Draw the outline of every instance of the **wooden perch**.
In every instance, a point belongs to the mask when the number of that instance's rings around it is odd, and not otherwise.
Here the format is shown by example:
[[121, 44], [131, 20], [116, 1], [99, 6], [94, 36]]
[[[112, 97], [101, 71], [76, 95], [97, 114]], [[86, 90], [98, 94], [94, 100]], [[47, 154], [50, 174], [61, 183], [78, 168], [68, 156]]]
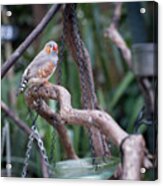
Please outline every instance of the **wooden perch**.
[[[35, 89], [28, 89], [25, 94], [26, 100], [30, 108], [36, 109], [37, 112], [44, 118], [54, 127], [56, 128], [60, 137], [62, 143], [66, 152], [68, 160], [69, 159], [78, 159], [78, 158], [73, 148], [70, 140], [66, 129], [64, 125], [62, 125], [62, 121], [63, 122], [58, 114], [56, 114], [48, 107], [46, 103], [39, 99], [37, 99], [43, 96], [37, 95], [36, 95], [38, 87], [35, 87], [31, 86]], [[36, 93], [35, 95], [37, 97], [34, 97], [34, 95], [30, 94], [33, 93], [31, 92]], [[54, 92], [53, 96], [57, 93], [55, 92]], [[46, 101], [48, 99], [44, 97]], [[49, 90], [52, 91], [54, 90]], [[48, 94], [50, 93], [49, 91]], [[40, 88], [39, 89], [40, 91]], [[52, 92], [51, 93], [52, 95]]]
[[[31, 83], [25, 93], [25, 98], [27, 103], [30, 108], [34, 109], [45, 119], [52, 125], [56, 127], [56, 123], [58, 123], [57, 127], [66, 125], [71, 124], [84, 126], [88, 128], [92, 126], [96, 127], [103, 134], [104, 134], [107, 139], [111, 139], [116, 146], [120, 147], [123, 140], [129, 136], [116, 122], [109, 114], [103, 111], [95, 110], [81, 110], [72, 108], [71, 103], [71, 97], [68, 91], [63, 87], [58, 85], [54, 85], [50, 83], [43, 83], [42, 82], [35, 84]], [[131, 179], [136, 180], [140, 179], [140, 169], [144, 160], [144, 152], [145, 144], [142, 135], [132, 135], [131, 138], [133, 140], [126, 140], [123, 146], [123, 155], [124, 153], [123, 162], [124, 162], [123, 167], [123, 172], [122, 179]], [[47, 104], [44, 100], [47, 100], [50, 99], [58, 101], [60, 105], [60, 109], [58, 113], [55, 113]], [[137, 171], [131, 175], [130, 175], [130, 169]], [[128, 146], [133, 153], [128, 153]], [[128, 169], [129, 165], [131, 167]], [[129, 160], [130, 162], [126, 161]]]
[[[38, 83], [36, 84], [30, 85], [25, 94], [25, 98], [29, 107], [36, 110], [41, 116], [47, 120], [50, 124], [54, 126], [56, 122], [61, 124], [58, 125], [62, 126], [66, 124], [73, 124], [85, 126], [89, 128], [93, 125], [101, 131], [108, 138], [109, 135], [115, 144], [119, 146], [123, 138], [125, 138], [128, 134], [120, 128], [118, 124], [114, 121], [112, 117], [105, 112], [104, 111], [94, 110], [81, 110], [72, 108], [71, 103], [71, 97], [69, 93], [66, 89], [61, 86], [48, 83], [44, 84], [42, 83]], [[59, 113], [55, 113], [45, 102], [44, 100], [46, 100], [49, 99], [58, 100], [60, 104], [60, 109]], [[38, 101], [38, 97], [43, 99], [39, 100]]]

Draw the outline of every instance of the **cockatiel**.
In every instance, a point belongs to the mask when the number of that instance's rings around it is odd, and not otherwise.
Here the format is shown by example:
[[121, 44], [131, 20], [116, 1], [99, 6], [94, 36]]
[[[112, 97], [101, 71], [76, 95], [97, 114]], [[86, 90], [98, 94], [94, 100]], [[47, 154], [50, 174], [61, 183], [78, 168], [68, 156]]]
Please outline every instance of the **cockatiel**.
[[54, 72], [57, 66], [58, 60], [58, 47], [57, 43], [53, 41], [48, 41], [50, 42], [46, 43], [42, 51], [39, 52], [39, 53], [28, 66], [24, 72], [22, 76], [21, 82], [19, 87], [18, 94], [21, 93], [25, 92], [24, 91], [27, 86], [28, 82], [32, 81], [47, 80], [47, 82]]

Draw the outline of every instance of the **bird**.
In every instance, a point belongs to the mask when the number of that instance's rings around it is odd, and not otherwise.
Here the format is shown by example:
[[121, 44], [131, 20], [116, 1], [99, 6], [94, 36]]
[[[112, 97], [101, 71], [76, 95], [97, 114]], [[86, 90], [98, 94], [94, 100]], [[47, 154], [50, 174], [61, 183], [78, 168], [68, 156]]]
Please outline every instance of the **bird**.
[[27, 67], [24, 72], [22, 76], [17, 94], [17, 96], [25, 91], [29, 82], [32, 82], [45, 81], [45, 82], [49, 80], [52, 75], [55, 71], [59, 60], [58, 55], [58, 46], [56, 42], [52, 40], [48, 42], [47, 42], [44, 47], [36, 56], [32, 61]]

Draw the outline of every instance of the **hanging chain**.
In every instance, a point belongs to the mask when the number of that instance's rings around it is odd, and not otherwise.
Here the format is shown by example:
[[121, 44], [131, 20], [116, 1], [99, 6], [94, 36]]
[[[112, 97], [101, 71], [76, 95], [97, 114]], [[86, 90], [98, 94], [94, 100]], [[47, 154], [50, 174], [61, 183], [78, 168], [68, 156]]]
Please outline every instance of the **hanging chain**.
[[54, 172], [53, 174], [54, 170], [54, 169], [56, 165], [55, 159], [54, 158], [55, 146], [57, 138], [57, 133], [54, 127], [53, 126], [51, 137], [52, 135], [51, 140], [50, 150], [49, 161], [51, 165], [52, 165], [50, 171], [51, 169], [50, 175], [49, 173], [49, 177], [54, 177]]
[[64, 34], [62, 34], [61, 39], [61, 46], [59, 52], [59, 62], [57, 66], [59, 67], [57, 67], [58, 69], [57, 74], [57, 78], [56, 83], [59, 85], [61, 85], [62, 79], [62, 64], [63, 60], [64, 48]]
[[[93, 110], [96, 106], [96, 97], [95, 93], [94, 86], [91, 80], [91, 77], [89, 77], [89, 69], [87, 63], [86, 65], [87, 58], [85, 49], [83, 40], [81, 39], [83, 38], [80, 38], [80, 45], [82, 52], [82, 56], [84, 56], [84, 58], [81, 58], [85, 60], [82, 60], [82, 65], [84, 66], [83, 71], [85, 71], [88, 73], [85, 73], [86, 77], [85, 79], [87, 80], [90, 88], [90, 92], [92, 100], [91, 101], [91, 107]], [[95, 156], [95, 151], [92, 139], [92, 133], [90, 129], [89, 128], [88, 132], [90, 140], [90, 146], [92, 150], [92, 154], [94, 158]], [[106, 147], [105, 140], [102, 136], [102, 132], [101, 134], [101, 139], [104, 151], [104, 155], [102, 156], [106, 157], [109, 156], [108, 152]], [[80, 37], [81, 37], [80, 30], [78, 29], [79, 38]], [[79, 26], [77, 26], [78, 27], [79, 29]]]
[[[79, 33], [78, 24], [77, 25], [76, 9], [76, 4], [71, 4], [71, 12], [72, 16], [71, 18], [73, 29], [72, 31], [74, 32], [73, 35], [75, 36], [74, 39], [74, 43], [76, 47], [79, 50], [75, 51], [78, 53], [76, 53], [77, 57], [77, 61], [79, 68], [79, 72], [81, 83], [82, 95], [83, 93], [82, 97], [83, 101], [82, 99], [83, 108], [87, 109], [88, 107], [88, 102], [87, 91], [85, 83], [84, 72], [85, 74], [84, 70], [84, 66], [82, 56], [80, 55], [82, 55], [81, 51], [82, 53], [81, 46], [82, 48], [81, 44], [80, 40], [81, 40]], [[66, 14], [67, 16], [67, 11]]]
[[109, 150], [107, 149], [110, 147], [107, 147], [112, 145], [104, 140], [106, 140], [106, 139], [104, 135], [103, 136], [101, 131], [101, 138], [102, 144], [104, 151], [103, 157], [103, 161], [106, 162], [107, 158], [112, 156], [111, 155], [111, 154]]
[[[62, 65], [64, 58], [65, 42], [65, 37], [66, 29], [64, 17], [65, 17], [64, 14], [62, 19], [63, 19], [62, 23], [63, 21], [63, 31], [61, 37], [61, 43], [60, 47], [61, 46], [59, 50], [59, 61], [57, 69], [58, 69], [57, 74], [57, 78], [56, 83], [59, 85], [61, 85], [62, 81]], [[54, 127], [53, 126], [52, 134], [51, 143], [50, 150], [50, 154], [49, 158], [50, 156], [49, 160], [53, 166], [54, 169], [55, 163], [54, 159], [54, 155], [56, 140], [56, 136], [57, 134]]]
[[[76, 4], [71, 4], [71, 12], [72, 16], [71, 19], [73, 28], [74, 36], [74, 43], [77, 49], [78, 49], [76, 52], [78, 65], [79, 67], [79, 73], [81, 82], [82, 96], [82, 100], [83, 108], [86, 109], [90, 109], [88, 103], [90, 101], [88, 95], [87, 88], [85, 83], [86, 83], [87, 80], [89, 84], [89, 87], [91, 87], [91, 98], [92, 96], [93, 100], [91, 100], [91, 109], [95, 108], [94, 107], [94, 102], [95, 97], [93, 93], [94, 92], [91, 80], [90, 79], [88, 72], [88, 66], [86, 63], [86, 56], [84, 48], [84, 44], [81, 38], [81, 37], [77, 20], [76, 9]], [[92, 164], [97, 166], [96, 162], [95, 161], [95, 150], [92, 138], [92, 132], [90, 128], [88, 128], [88, 133], [90, 145], [92, 157]], [[86, 77], [84, 76], [85, 74], [86, 76]]]
[[29, 140], [27, 145], [27, 149], [25, 155], [24, 166], [22, 172], [21, 177], [26, 177], [27, 173], [27, 169], [29, 164], [29, 160], [31, 155], [33, 142], [34, 140], [34, 133], [33, 126], [37, 125], [36, 124], [36, 121], [38, 117], [38, 114], [37, 114], [32, 123], [32, 128], [31, 126], [32, 132], [29, 137]]
[[48, 171], [49, 176], [51, 174], [50, 169], [50, 167], [47, 154], [42, 140], [37, 129], [36, 125], [36, 121], [38, 117], [38, 114], [37, 114], [33, 121], [32, 126], [31, 128], [32, 132], [29, 137], [29, 142], [28, 140], [27, 148], [25, 156], [24, 165], [21, 177], [26, 177], [27, 175], [27, 171], [29, 163], [29, 160], [31, 156], [32, 148], [34, 139], [36, 140], [42, 157], [43, 157], [46, 167], [47, 166], [49, 173]]
[[49, 160], [53, 165], [55, 163], [54, 160], [55, 144], [56, 144], [56, 134], [57, 136], [55, 129], [53, 129], [52, 132], [52, 137], [51, 141], [52, 141], [50, 149], [50, 153]]
[[34, 138], [33, 133], [34, 133], [32, 129], [32, 132], [29, 137], [29, 142], [28, 140], [27, 148], [25, 156], [24, 165], [21, 177], [25, 178], [27, 174], [27, 169], [29, 164], [29, 160], [31, 155], [33, 142]]
[[34, 128], [32, 128], [34, 132], [35, 139], [37, 140], [38, 146], [42, 157], [43, 157], [45, 164], [48, 169], [48, 175], [51, 175], [53, 173], [50, 171], [51, 169], [48, 158], [46, 150], [44, 146], [44, 144], [36, 127], [37, 126], [31, 126]]
[[65, 12], [63, 12], [62, 21], [63, 28], [62, 29], [63, 31], [62, 32], [61, 39], [61, 43], [59, 51], [59, 57], [58, 70], [57, 79], [56, 83], [59, 85], [61, 85], [62, 79], [62, 65], [64, 58], [65, 43], [66, 26], [65, 19], [63, 19], [67, 16], [65, 16]]
[[[140, 110], [137, 116], [136, 120], [134, 124], [134, 133], [139, 133], [139, 127], [143, 124], [145, 124], [147, 126], [155, 125], [157, 122], [154, 118], [155, 115], [154, 112], [149, 111], [152, 110], [148, 108], [148, 106], [147, 101], [146, 101], [142, 108]], [[152, 82], [154, 87], [153, 87], [154, 97], [154, 99], [158, 99], [155, 96], [157, 95], [156, 92], [157, 88], [156, 90], [155, 86], [157, 86], [157, 81], [156, 79], [155, 81], [153, 76]]]

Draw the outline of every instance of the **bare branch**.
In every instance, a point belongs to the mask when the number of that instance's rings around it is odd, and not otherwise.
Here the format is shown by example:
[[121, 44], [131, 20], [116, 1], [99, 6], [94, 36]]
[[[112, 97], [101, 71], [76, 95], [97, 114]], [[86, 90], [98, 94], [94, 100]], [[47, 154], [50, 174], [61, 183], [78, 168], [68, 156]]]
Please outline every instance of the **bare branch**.
[[[50, 83], [44, 83], [40, 82], [33, 84], [31, 83], [25, 93], [25, 98], [27, 103], [30, 108], [34, 109], [44, 118], [51, 124], [54, 125], [54, 121], [58, 123], [58, 126], [61, 126], [69, 124], [80, 125], [84, 126], [88, 128], [92, 126], [92, 125], [100, 130], [102, 134], [104, 134], [107, 139], [111, 139], [119, 148], [124, 139], [132, 139], [131, 141], [125, 140], [122, 150], [124, 155], [123, 159], [124, 161], [123, 168], [123, 172], [122, 179], [140, 179], [140, 169], [145, 159], [144, 155], [145, 143], [141, 135], [133, 135], [130, 137], [128, 137], [128, 134], [122, 129], [119, 126], [110, 115], [103, 111], [95, 110], [81, 110], [72, 108], [71, 103], [71, 97], [68, 91], [63, 87], [58, 85], [54, 85]], [[51, 108], [48, 106], [44, 100], [49, 100], [47, 99], [57, 100], [60, 104], [60, 108], [59, 113], [53, 112]], [[39, 100], [39, 104], [35, 104], [38, 97], [41, 98], [41, 103]], [[129, 167], [132, 171], [138, 171], [131, 176]], [[133, 153], [128, 153], [128, 146], [132, 152]], [[131, 166], [133, 164], [134, 168]]]
[[[144, 167], [148, 168], [152, 166], [151, 161], [145, 156], [144, 155], [145, 144], [144, 140], [141, 136], [133, 136], [128, 139], [125, 142], [123, 150], [125, 155], [124, 156], [123, 172], [122, 179], [132, 179], [136, 180], [140, 179], [140, 169], [143, 161]], [[111, 23], [109, 27], [106, 31], [104, 35], [105, 37], [109, 37], [112, 41], [121, 51], [124, 59], [130, 70], [132, 70], [132, 56], [131, 51], [127, 46], [126, 42], [125, 41], [119, 32], [117, 28], [117, 23], [119, 20], [121, 15], [121, 11], [122, 3], [116, 3], [115, 6], [113, 18]], [[146, 78], [140, 78], [136, 77], [146, 103], [149, 107], [148, 109], [154, 109], [154, 97], [153, 92], [151, 88], [149, 80]], [[137, 163], [133, 164], [134, 162], [134, 158]], [[137, 137], [137, 140], [135, 140], [136, 138]], [[130, 171], [127, 170], [132, 170]]]
[[113, 23], [116, 28], [118, 25], [119, 20], [120, 20], [122, 8], [122, 2], [116, 2], [114, 3], [115, 7], [112, 19], [112, 23], [111, 23], [113, 26]]
[[[9, 108], [8, 107], [2, 100], [1, 103], [1, 107], [2, 109], [7, 115], [8, 116], [14, 121], [14, 125], [15, 123], [23, 132], [29, 136], [30, 136], [33, 131], [32, 132], [31, 128], [28, 127], [28, 125], [18, 118], [14, 112]], [[41, 154], [37, 144], [35, 140], [36, 146], [37, 147], [39, 154], [40, 152], [40, 156], [42, 171], [43, 177], [48, 177], [48, 172], [46, 164]]]
[[[51, 124], [54, 125], [54, 121], [60, 123], [59, 125], [62, 126], [65, 124], [71, 124], [82, 125], [88, 127], [88, 128], [92, 126], [92, 125], [100, 130], [106, 137], [108, 140], [108, 137], [112, 139], [115, 144], [119, 146], [123, 138], [125, 138], [128, 134], [123, 130], [119, 127], [119, 126], [110, 115], [103, 111], [95, 110], [81, 110], [72, 108], [71, 103], [71, 97], [69, 93], [66, 89], [61, 86], [55, 85], [49, 83], [43, 84], [38, 84], [40, 83], [33, 85], [31, 84], [27, 90], [25, 94], [26, 101], [29, 107], [36, 110], [37, 112]], [[58, 100], [60, 104], [60, 109], [59, 113], [57, 113], [53, 112], [51, 108], [42, 100], [37, 106], [36, 101], [38, 97], [39, 97], [45, 100], [49, 99]]]
[[1, 107], [4, 112], [14, 121], [14, 125], [15, 124], [21, 129], [28, 135], [30, 135], [32, 131], [28, 126], [28, 125], [18, 118], [14, 112], [2, 101], [1, 102]]
[[56, 5], [53, 5], [41, 21], [37, 26], [30, 34], [20, 45], [7, 61], [5, 62], [1, 69], [1, 78], [5, 77], [4, 76], [8, 71], [11, 67], [23, 53], [30, 45], [34, 40], [43, 30], [47, 25], [56, 13], [57, 13], [61, 6], [60, 4]]
[[141, 135], [135, 136], [137, 135], [131, 135], [131, 136], [127, 138], [124, 142], [122, 147], [124, 159], [123, 157], [123, 170], [122, 179], [127, 180], [140, 180], [141, 176], [141, 170], [143, 163], [144, 159], [144, 155], [145, 143], [143, 138]]
[[[78, 158], [73, 148], [65, 127], [63, 126], [65, 125], [57, 125], [56, 127], [59, 134], [60, 138], [65, 150], [67, 158], [70, 159], [76, 159]], [[4, 102], [1, 101], [1, 107], [4, 112], [12, 119], [17, 126], [23, 130], [26, 134], [30, 135], [32, 131], [28, 126], [28, 125], [18, 118], [14, 112], [9, 108], [7, 106]], [[49, 116], [52, 117], [54, 116]]]
[[[46, 104], [45, 102], [41, 102], [40, 104], [40, 99], [38, 104], [37, 106], [37, 101], [38, 97], [40, 98], [39, 94], [36, 99], [36, 97], [35, 96], [35, 100], [30, 98], [27, 90], [26, 95], [26, 99], [31, 108], [36, 108], [36, 110], [41, 116], [45, 116], [43, 118], [47, 120], [52, 126], [56, 128], [60, 137], [62, 143], [66, 152], [68, 160], [69, 159], [78, 159], [78, 158], [71, 143], [70, 139], [68, 135], [67, 130], [63, 124], [62, 126], [62, 121], [59, 115], [55, 114]], [[56, 95], [56, 92], [53, 92], [53, 89], [49, 90], [46, 90], [51, 94]], [[34, 92], [37, 92], [35, 88], [34, 87]], [[65, 100], [65, 105], [66, 103], [69, 100]], [[46, 113], [44, 112], [48, 112], [48, 114], [44, 114]], [[49, 83], [48, 87], [50, 85]], [[63, 102], [62, 105], [64, 104]], [[44, 110], [45, 108], [45, 111]]]
[[[110, 25], [106, 30], [104, 34], [104, 36], [110, 38], [113, 43], [121, 50], [123, 57], [130, 70], [134, 70], [132, 68], [132, 55], [131, 50], [130, 50], [122, 36], [118, 30], [117, 26], [117, 22], [119, 21], [121, 14], [122, 3], [118, 2], [119, 3], [115, 3], [114, 15], [113, 16], [112, 21]], [[148, 108], [149, 112], [153, 112], [154, 110], [154, 93], [151, 87], [149, 80], [145, 77], [136, 77], [137, 79], [138, 84], [141, 90], [145, 100], [146, 105], [148, 105]]]
[[110, 25], [106, 30], [104, 34], [105, 37], [109, 37], [114, 44], [121, 50], [123, 57], [124, 58], [126, 62], [130, 69], [131, 67], [131, 52], [129, 48], [128, 48], [126, 43], [125, 41], [117, 29], [117, 24], [120, 18], [121, 14], [122, 3], [119, 2], [115, 4], [114, 14], [113, 17], [112, 21]]

